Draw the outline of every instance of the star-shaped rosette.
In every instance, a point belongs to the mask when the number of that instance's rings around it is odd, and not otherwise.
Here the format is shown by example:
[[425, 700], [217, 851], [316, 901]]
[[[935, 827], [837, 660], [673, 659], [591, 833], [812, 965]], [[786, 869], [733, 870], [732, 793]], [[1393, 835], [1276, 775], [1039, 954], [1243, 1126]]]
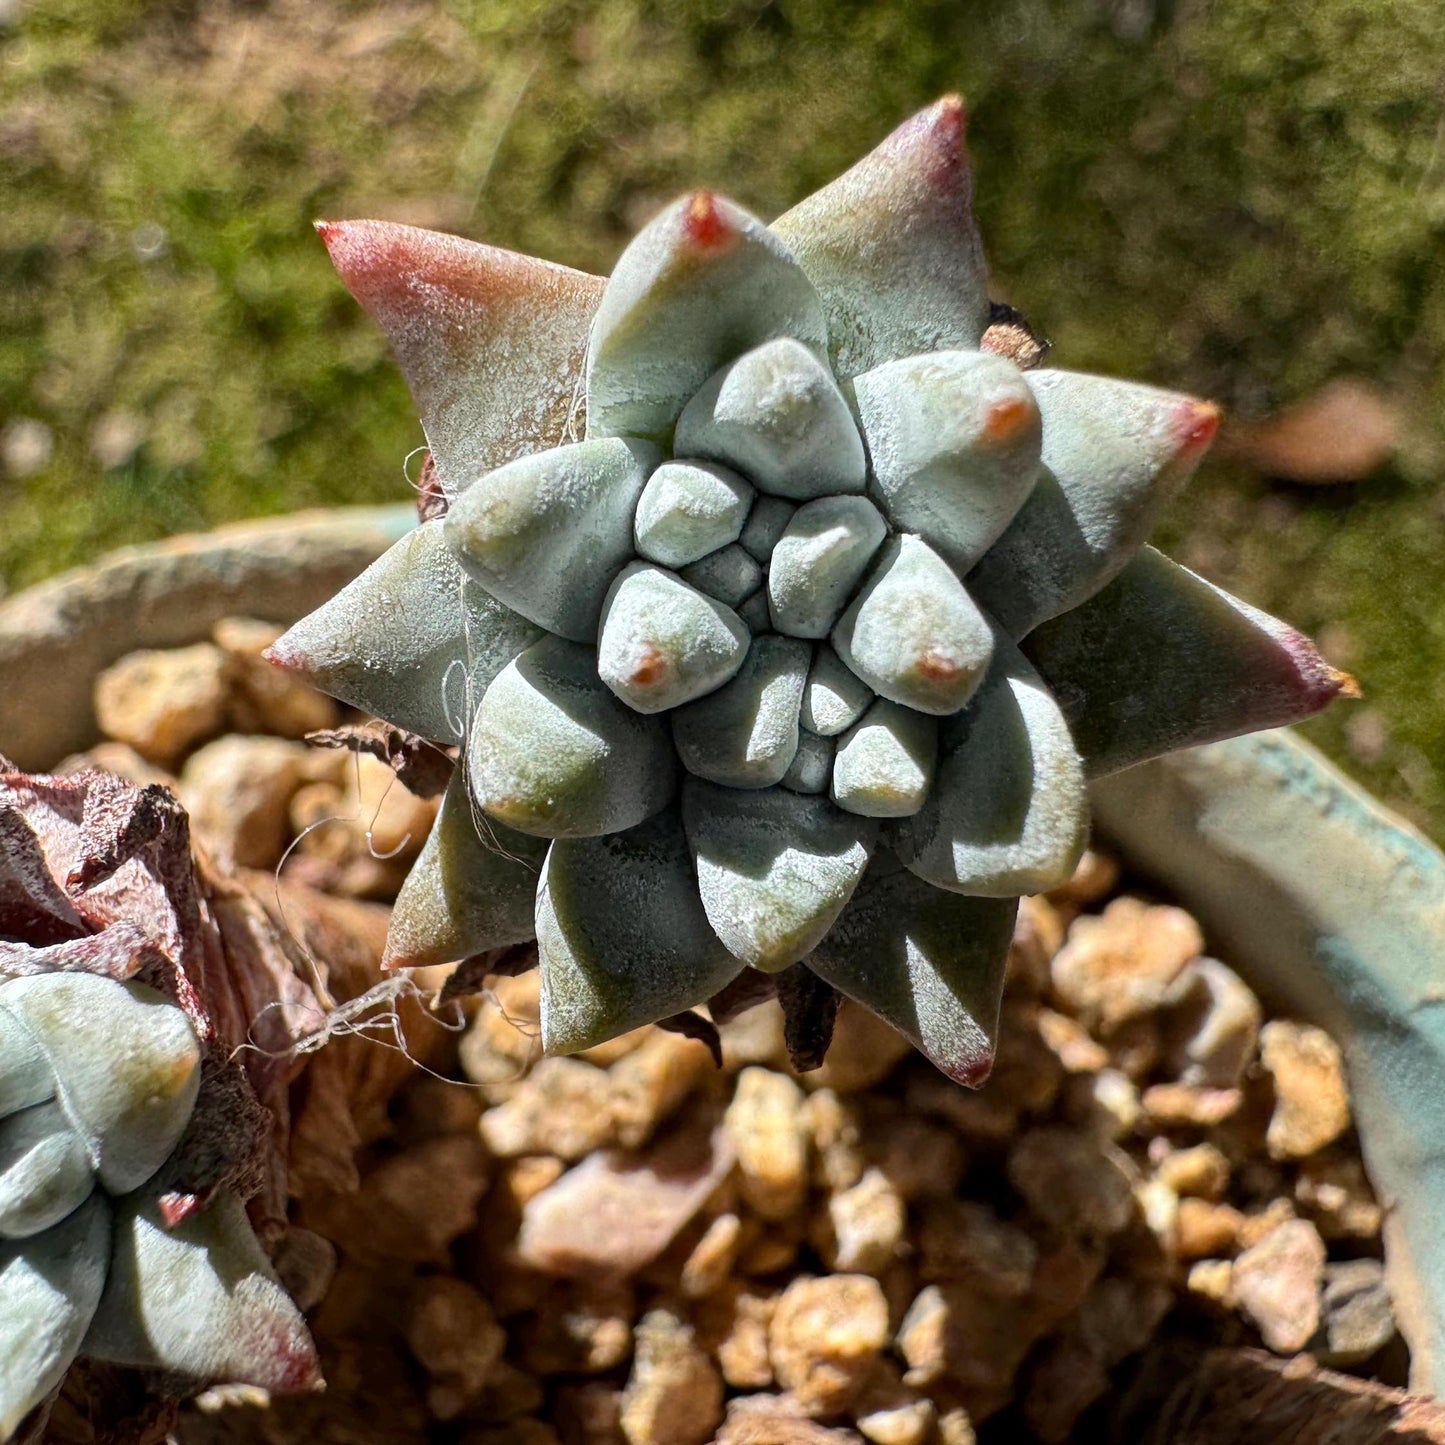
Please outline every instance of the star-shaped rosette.
[[896, 1026], [952, 1078], [977, 1084], [990, 1068], [1003, 967], [1019, 897], [1067, 880], [1087, 838], [1086, 780], [1167, 751], [1309, 716], [1348, 685], [1301, 636], [1142, 545], [1157, 516], [1196, 466], [1218, 424], [1212, 405], [1141, 385], [1054, 369], [1023, 370], [995, 348], [960, 103], [950, 97], [912, 119], [849, 172], [768, 226], [724, 198], [700, 192], [667, 207], [626, 249], [609, 281], [428, 231], [369, 221], [320, 227], [343, 280], [390, 337], [417, 402], [447, 505], [277, 644], [272, 657], [347, 702], [462, 752], [440, 819], [397, 902], [388, 951], [392, 966], [432, 965], [537, 938], [545, 1049], [571, 1052], [707, 1002], [749, 968], [775, 974], [800, 966]]

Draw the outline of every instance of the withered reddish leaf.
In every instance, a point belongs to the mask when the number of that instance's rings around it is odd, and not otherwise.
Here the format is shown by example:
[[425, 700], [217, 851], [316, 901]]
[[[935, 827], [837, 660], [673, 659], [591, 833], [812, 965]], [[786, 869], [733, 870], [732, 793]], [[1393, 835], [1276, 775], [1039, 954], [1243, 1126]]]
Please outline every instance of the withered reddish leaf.
[[373, 756], [391, 767], [402, 785], [419, 798], [439, 797], [446, 789], [455, 766], [454, 759], [435, 744], [415, 734], [380, 720], [313, 732], [306, 735], [305, 741], [312, 746], [344, 749]]
[[798, 1072], [808, 1072], [821, 1067], [831, 1041], [839, 1005], [839, 996], [835, 989], [803, 964], [795, 964], [777, 975], [777, 994], [784, 1016], [784, 1040], [793, 1068]]
[[87, 931], [84, 923], [49, 870], [41, 839], [19, 811], [12, 807], [0, 807], [0, 935], [42, 947], [82, 937]]
[[763, 1003], [777, 995], [777, 978], [747, 966], [728, 984], [707, 1000], [708, 1009], [714, 1021], [720, 1025], [727, 1024], [744, 1012]]
[[685, 1011], [656, 1021], [656, 1027], [702, 1043], [708, 1050], [716, 1067], [722, 1068], [722, 1049], [720, 1036], [715, 1024], [701, 1015], [691, 1011]]

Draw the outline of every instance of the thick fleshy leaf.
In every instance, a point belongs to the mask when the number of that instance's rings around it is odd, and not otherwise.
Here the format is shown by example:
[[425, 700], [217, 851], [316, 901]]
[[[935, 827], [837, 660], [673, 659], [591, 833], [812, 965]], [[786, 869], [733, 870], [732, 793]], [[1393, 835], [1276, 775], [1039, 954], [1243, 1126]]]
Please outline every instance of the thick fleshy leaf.
[[150, 1177], [172, 1152], [189, 1119], [200, 1084], [200, 1047], [184, 1013], [149, 986], [91, 975], [58, 973], [11, 980], [0, 989], [0, 1002], [30, 1033], [46, 1055], [55, 1076], [59, 1105], [83, 1141], [102, 1184], [112, 1193], [128, 1192]]
[[544, 840], [511, 829], [484, 814], [472, 801], [463, 767], [455, 768], [435, 823], [398, 896], [390, 921], [383, 967], [406, 968], [448, 963], [532, 938], [534, 899], [547, 846]]
[[876, 698], [872, 689], [840, 659], [831, 646], [823, 644], [816, 648], [806, 685], [801, 710], [801, 721], [804, 728], [821, 735], [831, 737], [842, 733], [854, 725]]
[[1040, 470], [1040, 413], [1024, 374], [1004, 358], [976, 351], [946, 351], [892, 361], [856, 378], [856, 404], [868, 445], [874, 485], [893, 524], [921, 536], [961, 573], [973, 566], [1001, 534], [1028, 497]]
[[[407, 534], [323, 606], [299, 621], [266, 652], [274, 664], [302, 674], [317, 688], [400, 727], [438, 741], [451, 742], [457, 738], [458, 713], [465, 696], [465, 649], [462, 630], [462, 573], [445, 540], [441, 521], [432, 521]], [[498, 624], [505, 633], [508, 614], [499, 608]]]
[[592, 836], [633, 827], [665, 805], [674, 793], [678, 768], [663, 719], [644, 716], [620, 701], [598, 678], [596, 654], [592, 650], [550, 635], [524, 652], [499, 675], [481, 700], [469, 739], [469, 781], [476, 800], [492, 816], [521, 831], [545, 837]]
[[828, 792], [833, 770], [835, 747], [834, 739], [800, 729], [798, 749], [780, 785], [801, 794], [822, 794]]
[[550, 1053], [571, 1053], [702, 1003], [736, 976], [740, 967], [708, 925], [679, 815], [671, 808], [635, 828], [598, 839], [556, 841], [551, 845], [535, 908], [541, 980], [541, 1023], [544, 1048]]
[[100, 1298], [109, 1262], [109, 1208], [97, 1195], [45, 1233], [18, 1243], [0, 1244], [0, 1439], [9, 1439], [25, 1416], [56, 1387], [77, 1353]]
[[824, 300], [835, 369], [845, 379], [896, 358], [953, 347], [976, 347], [987, 325], [989, 307], [982, 247], [974, 219], [972, 177], [964, 145], [965, 117], [961, 99], [950, 95], [913, 117], [847, 172], [779, 218], [772, 227], [793, 250]]
[[22, 1024], [0, 1006], [0, 1117], [45, 1101], [55, 1093], [53, 1075], [43, 1051]]
[[839, 810], [825, 798], [805, 796], [788, 790], [745, 791], [717, 787], [691, 777], [684, 783], [682, 809], [684, 825], [697, 868], [699, 893], [711, 926], [737, 960], [764, 971], [776, 972], [798, 961], [816, 946], [848, 901], [863, 874], [876, 837], [877, 824]]
[[1222, 591], [1150, 548], [1145, 548], [1109, 586], [1078, 608], [1042, 626], [1028, 638], [1025, 650], [1059, 702], [1091, 777], [1104, 775], [1171, 751], [1299, 721], [1319, 711], [1336, 697], [1358, 695], [1353, 679], [1329, 666], [1305, 637], [1281, 621]]
[[235, 1195], [227, 1192], [171, 1228], [163, 1222], [159, 1201], [137, 1194], [116, 1202], [110, 1271], [101, 1300], [81, 1348], [87, 1356], [117, 1364], [172, 1373], [198, 1383], [247, 1384], [281, 1395], [319, 1388], [321, 1370], [304, 1320], [278, 1281]]
[[870, 578], [835, 628], [831, 639], [838, 655], [874, 692], [904, 706], [937, 715], [953, 714], [969, 700], [984, 674], [993, 651], [993, 631], [949, 565], [921, 539], [907, 534], [890, 539], [883, 549]]
[[678, 455], [706, 457], [736, 469], [764, 493], [802, 500], [864, 490], [867, 463], [857, 424], [829, 369], [808, 347], [789, 337], [771, 341], [749, 352], [709, 378], [684, 408], [676, 427], [675, 449]]
[[658, 467], [652, 474], [638, 500], [633, 533], [639, 555], [667, 567], [684, 567], [737, 540], [754, 499], [754, 489], [742, 478], [725, 467], [702, 461], [670, 461]]
[[779, 497], [760, 495], [754, 504], [739, 539], [740, 544], [761, 564], [767, 565], [777, 542], [784, 532], [796, 509], [795, 505]]
[[875, 506], [863, 496], [824, 497], [799, 507], [773, 550], [767, 582], [772, 622], [778, 631], [792, 636], [814, 639], [826, 637], [856, 588], [866, 568], [887, 534], [887, 525]]
[[934, 779], [938, 747], [938, 723], [935, 718], [883, 699], [876, 700], [859, 722], [838, 742], [832, 777], [831, 797], [842, 809], [868, 817], [907, 817], [921, 809]]
[[465, 569], [499, 600], [546, 630], [578, 642], [595, 642], [602, 605], [613, 579], [634, 553], [633, 526], [638, 499], [661, 454], [649, 444], [614, 438], [588, 441], [523, 458], [488, 474], [455, 503], [444, 521], [447, 539]]
[[13, 1239], [35, 1235], [62, 1220], [87, 1198], [94, 1184], [85, 1144], [53, 1100], [0, 1119], [0, 1237]]
[[760, 221], [725, 199], [701, 191], [669, 206], [635, 237], [617, 263], [597, 311], [587, 358], [588, 436], [642, 436], [665, 442], [686, 404], [716, 371], [751, 349], [777, 337], [792, 337], [823, 357], [827, 335], [821, 302], [795, 258]]
[[806, 643], [770, 634], [754, 638], [742, 668], [730, 682], [710, 695], [675, 711], [672, 717], [673, 739], [685, 769], [697, 776], [737, 789], [767, 788], [782, 780], [798, 747], [799, 710], [812, 651]]
[[604, 280], [526, 256], [429, 231], [377, 221], [322, 223], [318, 228], [343, 281], [388, 337], [416, 402], [443, 488], [454, 495], [482, 473], [532, 451], [557, 446], [579, 433], [583, 366], [590, 323], [602, 295]]
[[736, 607], [760, 589], [763, 581], [762, 569], [746, 550], [737, 544], [731, 544], [682, 569], [681, 574], [685, 581], [729, 607]]
[[629, 563], [614, 583], [605, 604], [597, 657], [597, 670], [602, 681], [629, 707], [646, 714], [662, 712], [716, 690], [737, 672], [747, 654], [749, 631], [731, 609], [673, 574], [648, 562]]
[[1082, 764], [1056, 700], [1016, 647], [1000, 635], [990, 673], [966, 709], [942, 726], [938, 775], [923, 809], [897, 826], [892, 845], [909, 868], [933, 886], [974, 895], [1001, 897], [1041, 892], [1070, 878], [1087, 838], [1087, 808]]
[[1045, 469], [1027, 502], [967, 580], [971, 593], [1014, 639], [1024, 637], [1040, 623], [1082, 603], [1108, 583], [1144, 543], [1163, 508], [1193, 472], [1217, 430], [1219, 414], [1214, 405], [1175, 393], [1115, 379], [1049, 369], [1024, 374], [1037, 398], [1043, 421], [1042, 461]]
[[1004, 972], [1018, 904], [1017, 898], [971, 898], [933, 888], [881, 855], [843, 914], [805, 964], [843, 994], [873, 1011], [912, 1041], [939, 1069], [961, 1084], [977, 1088], [992, 1068]]

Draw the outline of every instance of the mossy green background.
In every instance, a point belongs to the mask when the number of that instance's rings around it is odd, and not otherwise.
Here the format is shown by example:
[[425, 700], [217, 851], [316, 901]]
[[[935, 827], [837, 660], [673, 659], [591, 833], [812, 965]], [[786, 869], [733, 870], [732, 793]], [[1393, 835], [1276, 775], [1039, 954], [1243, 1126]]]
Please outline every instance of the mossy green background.
[[1440, 489], [1445, 307], [1445, 6], [1433, 0], [604, 0], [593, 3], [367, 3], [363, 0], [0, 1], [0, 427], [31, 418], [51, 429], [55, 452], [38, 472], [0, 475], [0, 575], [12, 589], [119, 544], [267, 511], [405, 497], [404, 459], [421, 435], [380, 339], [336, 282], [308, 225], [313, 216], [379, 215], [453, 230], [590, 268], [606, 268], [633, 228], [680, 189], [706, 182], [771, 215], [841, 169], [911, 111], [953, 88], [969, 97], [980, 212], [999, 294], [1025, 309], [1064, 363], [1196, 390], [1254, 416], [1342, 374], [1372, 378], [1403, 401], [1410, 435], [1394, 469], [1348, 489], [1290, 489], [1213, 464], [1170, 516], [1163, 540], [1181, 558], [1326, 639], [1331, 656], [1360, 675], [1368, 700], [1311, 726], [1314, 735], [1388, 798], [1445, 836], [1445, 508]]

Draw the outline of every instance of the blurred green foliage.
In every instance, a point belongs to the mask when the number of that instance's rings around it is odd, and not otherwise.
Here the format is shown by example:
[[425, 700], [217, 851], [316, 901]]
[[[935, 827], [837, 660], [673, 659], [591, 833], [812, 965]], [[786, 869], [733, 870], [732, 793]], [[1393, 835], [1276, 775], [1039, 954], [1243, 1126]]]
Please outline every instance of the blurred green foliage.
[[1249, 417], [1344, 373], [1372, 378], [1401, 398], [1413, 424], [1396, 469], [1356, 489], [1285, 490], [1215, 465], [1176, 509], [1164, 539], [1183, 560], [1325, 637], [1335, 660], [1359, 673], [1369, 701], [1314, 725], [1315, 735], [1390, 798], [1445, 833], [1445, 517], [1439, 483], [1445, 325], [1445, 11], [1439, 0], [872, 0], [479, 0], [475, 5], [323, 0], [28, 0], [0, 36], [0, 406], [11, 472], [0, 471], [0, 577], [18, 586], [112, 546], [264, 511], [405, 497], [404, 457], [422, 438], [379, 337], [336, 283], [307, 223], [316, 215], [379, 215], [452, 230], [602, 270], [639, 223], [680, 189], [706, 182], [771, 215], [841, 169], [912, 111], [948, 89], [968, 96], [982, 220], [999, 294], [1023, 307], [1066, 365], [1131, 375], [1216, 396]]

